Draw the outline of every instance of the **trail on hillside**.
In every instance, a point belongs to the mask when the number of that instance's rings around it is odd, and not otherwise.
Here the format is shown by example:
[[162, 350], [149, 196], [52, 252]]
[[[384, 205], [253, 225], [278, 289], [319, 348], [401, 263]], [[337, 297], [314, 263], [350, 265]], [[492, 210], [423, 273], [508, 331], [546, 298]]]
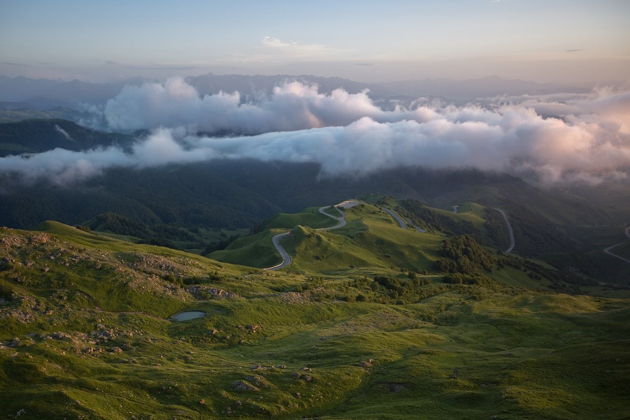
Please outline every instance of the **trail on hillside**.
[[507, 254], [511, 252], [515, 246], [515, 239], [513, 229], [511, 224], [508, 218], [506, 213], [501, 209], [497, 208], [495, 208], [502, 216], [506, 224], [508, 231], [510, 243], [509, 247], [503, 253]]
[[[623, 261], [627, 263], [630, 263], [630, 259], [624, 257], [619, 255], [612, 252], [613, 249], [626, 243], [628, 241], [623, 241], [608, 247], [603, 250], [604, 252], [605, 253]], [[630, 226], [629, 226], [625, 228], [625, 234], [630, 240]]]
[[[338, 222], [335, 226], [316, 229], [322, 231], [328, 231], [344, 227], [347, 223], [345, 218], [345, 214], [342, 209], [351, 208], [361, 203], [357, 200], [347, 200], [333, 206], [324, 206], [317, 209], [320, 213]], [[291, 264], [293, 259], [279, 242], [286, 237], [290, 236], [291, 231], [275, 234], [272, 238], [272, 243], [282, 258], [283, 262], [271, 267], [265, 268], [263, 269], [272, 271], [279, 270]], [[336, 208], [339, 212], [341, 216], [335, 216], [325, 211], [327, 209], [332, 207]]]

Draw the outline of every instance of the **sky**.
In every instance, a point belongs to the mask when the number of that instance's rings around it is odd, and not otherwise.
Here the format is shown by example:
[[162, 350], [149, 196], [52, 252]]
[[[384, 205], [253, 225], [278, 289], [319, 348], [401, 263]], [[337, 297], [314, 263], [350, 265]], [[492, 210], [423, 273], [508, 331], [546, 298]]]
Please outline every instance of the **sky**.
[[622, 0], [370, 0], [320, 1], [248, 0], [214, 1], [188, 0], [171, 1], [155, 0], [0, 0], [0, 75], [72, 79], [103, 80], [137, 76], [156, 77], [181, 76], [206, 73], [307, 74], [344, 77], [370, 82], [446, 77], [462, 79], [492, 75], [546, 82], [600, 82], [627, 79], [630, 72], [630, 1]]

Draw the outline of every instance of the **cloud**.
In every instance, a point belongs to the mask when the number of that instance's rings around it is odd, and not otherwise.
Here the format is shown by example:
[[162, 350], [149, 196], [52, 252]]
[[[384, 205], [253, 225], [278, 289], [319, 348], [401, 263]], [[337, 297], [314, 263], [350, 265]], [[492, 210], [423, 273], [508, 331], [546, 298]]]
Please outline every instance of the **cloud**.
[[300, 45], [294, 42], [290, 43], [284, 42], [280, 40], [277, 38], [269, 36], [265, 36], [262, 41], [262, 45], [266, 47], [275, 48], [285, 48], [295, 46]]
[[160, 127], [185, 127], [191, 131], [215, 132], [245, 134], [257, 134], [273, 131], [285, 131], [319, 127], [346, 125], [362, 117], [367, 116], [377, 121], [386, 122], [410, 119], [421, 121], [430, 117], [432, 111], [426, 107], [412, 110], [397, 109], [393, 111], [386, 111], [377, 106], [369, 97], [367, 91], [351, 94], [342, 89], [333, 90], [329, 95], [319, 93], [317, 86], [291, 82], [275, 87], [270, 97], [263, 96], [251, 103], [244, 103], [238, 92], [200, 96], [194, 88], [181, 78], [172, 78], [163, 83], [148, 83], [138, 86], [127, 86], [114, 98], [107, 102], [103, 115], [108, 128], [120, 130], [150, 129]]
[[332, 48], [319, 44], [306, 44], [293, 41], [287, 42], [271, 36], [265, 36], [262, 40], [261, 44], [266, 54], [282, 55], [287, 58], [300, 59], [320, 59], [333, 56], [338, 56], [341, 51], [337, 49]]
[[[474, 168], [532, 177], [543, 183], [576, 182], [596, 183], [603, 179], [623, 177], [630, 168], [630, 92], [597, 91], [589, 95], [562, 94], [554, 96], [513, 98], [484, 106], [425, 105], [410, 109], [401, 106], [387, 112], [372, 102], [367, 93], [350, 94], [340, 88], [327, 95], [319, 93], [316, 87], [293, 82], [277, 87], [272, 95], [250, 103], [243, 103], [238, 93], [201, 96], [181, 79], [173, 79], [164, 84], [152, 84], [127, 88], [107, 104], [106, 115], [110, 125], [119, 128], [155, 128], [152, 134], [136, 143], [128, 153], [116, 148], [97, 149], [84, 152], [74, 152], [58, 149], [27, 157], [13, 156], [0, 158], [0, 172], [16, 173], [27, 179], [45, 177], [59, 184], [100, 174], [109, 167], [129, 167], [136, 168], [227, 159], [256, 159], [265, 161], [314, 162], [321, 164], [321, 176], [362, 175], [401, 166], [420, 166], [428, 168]], [[242, 134], [230, 137], [199, 135], [197, 130], [212, 132], [227, 130]]]

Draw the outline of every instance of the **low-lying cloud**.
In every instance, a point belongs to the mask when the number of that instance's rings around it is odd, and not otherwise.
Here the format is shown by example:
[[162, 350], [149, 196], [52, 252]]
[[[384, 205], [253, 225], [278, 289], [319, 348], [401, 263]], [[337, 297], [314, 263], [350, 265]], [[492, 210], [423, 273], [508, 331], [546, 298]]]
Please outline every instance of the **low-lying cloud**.
[[[420, 166], [428, 168], [473, 168], [534, 177], [542, 183], [571, 182], [576, 181], [596, 183], [603, 179], [624, 177], [630, 167], [630, 92], [596, 92], [591, 95], [519, 98], [498, 106], [421, 106], [411, 109], [399, 107], [392, 110], [384, 110], [373, 103], [366, 92], [352, 95], [340, 89], [328, 95], [320, 94], [316, 87], [293, 83], [278, 87], [270, 97], [262, 98], [254, 103], [241, 103], [239, 94], [221, 94], [202, 97], [181, 79], [173, 79], [163, 85], [153, 84], [127, 89], [108, 103], [105, 113], [111, 127], [130, 129], [153, 128], [152, 134], [136, 143], [128, 153], [116, 147], [77, 152], [58, 149], [27, 157], [13, 156], [0, 158], [0, 172], [16, 173], [25, 178], [46, 177], [60, 183], [97, 175], [109, 167], [130, 167], [135, 168], [209, 161], [216, 159], [256, 159], [265, 161], [314, 162], [321, 164], [321, 176], [358, 175], [403, 166]], [[243, 133], [232, 137], [205, 136], [197, 134], [199, 130], [208, 132], [225, 131]]]
[[391, 122], [405, 120], [425, 121], [434, 115], [430, 109], [421, 107], [410, 110], [399, 107], [392, 111], [386, 111], [377, 106], [368, 95], [368, 91], [352, 94], [342, 89], [333, 90], [330, 94], [319, 93], [317, 86], [294, 82], [288, 82], [274, 88], [271, 96], [262, 95], [251, 102], [244, 102], [239, 92], [213, 94], [200, 96], [196, 89], [181, 78], [172, 78], [163, 83], [149, 83], [138, 86], [127, 86], [118, 95], [107, 102], [103, 114], [106, 125], [110, 129], [125, 130], [151, 129], [161, 127], [184, 127], [190, 131], [254, 135], [274, 131], [285, 131], [332, 126], [344, 126], [366, 116], [380, 122]]

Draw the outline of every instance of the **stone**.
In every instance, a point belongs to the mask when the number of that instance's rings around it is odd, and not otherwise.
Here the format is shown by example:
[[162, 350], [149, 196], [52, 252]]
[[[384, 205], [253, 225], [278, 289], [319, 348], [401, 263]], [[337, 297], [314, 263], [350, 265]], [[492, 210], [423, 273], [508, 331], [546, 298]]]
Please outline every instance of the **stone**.
[[403, 384], [395, 383], [389, 383], [388, 386], [390, 392], [397, 393], [401, 392], [407, 389]]
[[235, 381], [232, 385], [234, 389], [235, 390], [239, 392], [253, 392], [258, 391], [258, 388], [257, 388], [251, 384], [243, 380], [238, 380], [240, 381]]

